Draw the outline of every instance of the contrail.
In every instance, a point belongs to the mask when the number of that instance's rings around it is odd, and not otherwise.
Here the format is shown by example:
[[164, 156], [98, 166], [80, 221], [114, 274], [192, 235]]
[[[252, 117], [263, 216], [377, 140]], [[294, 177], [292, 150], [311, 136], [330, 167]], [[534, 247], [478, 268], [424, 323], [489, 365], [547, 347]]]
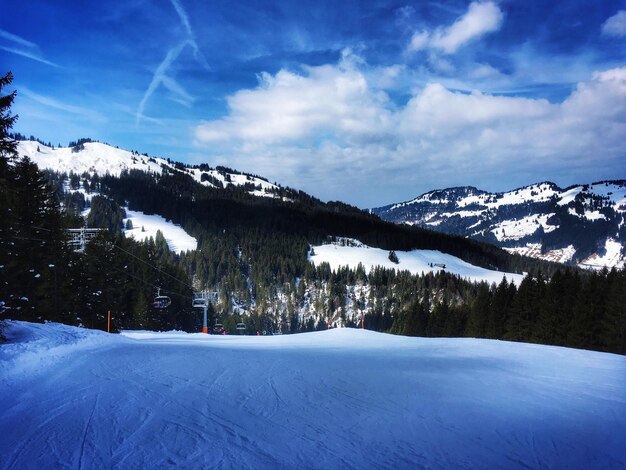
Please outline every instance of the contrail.
[[22, 37], [11, 33], [0, 28], [0, 37], [8, 40], [22, 48], [18, 48], [6, 46], [0, 46], [0, 49], [49, 65], [55, 67], [60, 67], [59, 65], [43, 58], [39, 53], [39, 47], [36, 43], [29, 41]]
[[38, 48], [37, 44], [27, 40], [17, 35], [10, 33], [6, 30], [0, 29], [0, 36], [11, 41], [19, 44], [26, 47], [33, 48]]
[[208, 70], [210, 67], [204, 56], [199, 49], [199, 48], [195, 39], [195, 36], [191, 27], [188, 16], [186, 12], [178, 0], [171, 0], [171, 2], [178, 15], [190, 41], [190, 44], [193, 49], [194, 54], [194, 58], [204, 67]]
[[156, 69], [151, 82], [146, 90], [137, 110], [136, 117], [136, 125], [138, 125], [143, 114], [147, 102], [162, 81], [165, 74], [171, 65], [178, 57], [185, 47], [188, 45], [189, 41], [186, 39], [177, 46], [169, 50], [166, 56]]
[[136, 126], [143, 117], [144, 108], [152, 95], [161, 84], [174, 93], [181, 97], [181, 103], [188, 106], [193, 102], [193, 98], [185, 90], [166, 74], [172, 64], [179, 56], [187, 45], [192, 48], [195, 60], [206, 69], [210, 70], [208, 63], [198, 46], [186, 12], [178, 0], [170, 0], [179, 17], [187, 37], [175, 47], [170, 49], [163, 60], [156, 69], [151, 82], [145, 92], [136, 112]]

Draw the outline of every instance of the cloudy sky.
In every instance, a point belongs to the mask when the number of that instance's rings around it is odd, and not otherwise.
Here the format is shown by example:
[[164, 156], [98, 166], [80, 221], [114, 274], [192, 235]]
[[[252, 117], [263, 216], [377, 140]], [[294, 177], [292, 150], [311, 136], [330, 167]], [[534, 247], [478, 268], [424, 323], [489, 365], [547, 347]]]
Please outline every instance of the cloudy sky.
[[405, 200], [432, 189], [466, 184], [497, 192], [546, 179], [562, 185], [626, 177], [626, 0], [557, 0], [429, 1], [364, 0], [312, 1], [127, 0], [123, 2], [0, 1], [0, 74], [12, 70], [18, 95], [14, 109], [20, 118], [14, 130], [58, 144], [86, 136], [125, 148], [190, 163], [219, 164], [257, 174], [310, 193], [324, 200], [342, 200], [365, 208]]

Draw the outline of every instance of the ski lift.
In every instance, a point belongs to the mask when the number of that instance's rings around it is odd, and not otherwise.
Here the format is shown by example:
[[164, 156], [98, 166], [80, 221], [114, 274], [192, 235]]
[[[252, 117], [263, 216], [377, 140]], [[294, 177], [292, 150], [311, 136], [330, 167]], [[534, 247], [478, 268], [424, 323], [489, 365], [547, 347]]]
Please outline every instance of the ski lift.
[[237, 322], [236, 329], [239, 331], [245, 331], [247, 328], [245, 323], [241, 322], [239, 322], [238, 324]]
[[192, 308], [202, 308], [208, 305], [208, 300], [204, 294], [202, 293], [195, 293], [192, 302]]
[[160, 294], [160, 289], [159, 287], [157, 295], [154, 300], [153, 303], [153, 307], [157, 309], [163, 309], [168, 307], [171, 305], [171, 301], [170, 297], [163, 295]]
[[216, 322], [213, 328], [213, 334], [224, 334], [225, 330], [223, 326], [223, 324], [219, 323]]

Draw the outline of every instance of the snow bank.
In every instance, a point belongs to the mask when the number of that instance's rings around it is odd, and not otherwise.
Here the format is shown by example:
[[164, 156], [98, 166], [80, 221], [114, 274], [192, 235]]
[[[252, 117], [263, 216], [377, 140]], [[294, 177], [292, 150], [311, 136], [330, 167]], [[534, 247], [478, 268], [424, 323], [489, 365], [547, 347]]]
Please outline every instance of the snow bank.
[[8, 342], [4, 344], [0, 343], [0, 381], [33, 372], [40, 371], [55, 362], [65, 359], [71, 354], [89, 349], [101, 347], [121, 339], [115, 335], [110, 335], [102, 331], [73, 327], [57, 323], [50, 322], [43, 324], [7, 320], [2, 323], [2, 332]]

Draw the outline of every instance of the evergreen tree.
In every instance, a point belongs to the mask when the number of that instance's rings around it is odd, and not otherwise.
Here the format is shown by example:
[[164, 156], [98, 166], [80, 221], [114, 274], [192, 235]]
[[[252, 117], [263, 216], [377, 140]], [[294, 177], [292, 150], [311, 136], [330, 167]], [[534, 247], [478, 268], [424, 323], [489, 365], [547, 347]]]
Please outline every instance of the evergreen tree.
[[471, 337], [484, 337], [486, 333], [487, 320], [490, 309], [490, 302], [489, 289], [487, 284], [483, 282], [479, 286], [477, 294], [472, 304], [467, 323], [465, 335]]
[[605, 312], [600, 325], [600, 346], [602, 350], [622, 354], [626, 354], [626, 269], [619, 272], [613, 270], [609, 276], [610, 284], [606, 301]]
[[505, 325], [509, 312], [510, 306], [516, 291], [515, 284], [508, 284], [505, 276], [493, 293], [493, 297], [491, 301], [486, 328], [485, 336], [489, 338], [499, 339], [503, 337]]
[[[17, 119], [17, 115], [11, 115], [10, 109], [17, 93], [18, 92], [14, 91], [6, 95], [2, 95], [3, 88], [9, 85], [13, 79], [12, 73], [10, 71], [0, 78], [0, 165], [6, 165], [8, 160], [13, 159], [17, 157], [17, 142], [9, 135], [12, 127]], [[6, 168], [0, 167], [0, 171], [6, 170]], [[4, 175], [0, 172], [0, 176]]]

